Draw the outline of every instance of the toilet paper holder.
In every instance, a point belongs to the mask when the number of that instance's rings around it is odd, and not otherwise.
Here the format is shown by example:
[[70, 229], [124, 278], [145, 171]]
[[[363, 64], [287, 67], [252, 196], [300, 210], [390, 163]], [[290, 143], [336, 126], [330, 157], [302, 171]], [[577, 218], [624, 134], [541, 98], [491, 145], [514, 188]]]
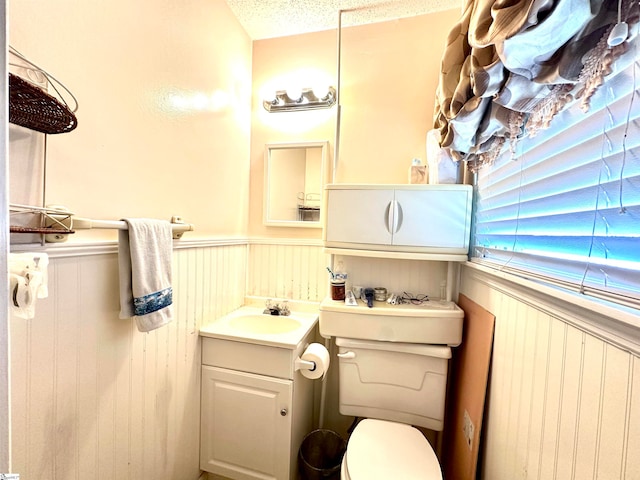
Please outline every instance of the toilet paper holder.
[[299, 356], [295, 359], [294, 364], [294, 370], [296, 371], [301, 370], [305, 370], [314, 371], [316, 368], [316, 362], [302, 359]]
[[294, 361], [294, 365], [295, 371], [299, 371], [302, 376], [312, 380], [320, 379], [324, 379], [330, 364], [330, 356], [326, 347], [318, 343], [312, 343], [305, 346], [304, 350]]

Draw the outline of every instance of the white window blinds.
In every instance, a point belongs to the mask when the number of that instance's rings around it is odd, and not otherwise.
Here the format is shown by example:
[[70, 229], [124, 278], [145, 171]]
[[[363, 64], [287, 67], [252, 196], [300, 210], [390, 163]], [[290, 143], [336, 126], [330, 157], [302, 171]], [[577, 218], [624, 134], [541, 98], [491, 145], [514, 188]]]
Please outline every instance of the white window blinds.
[[476, 208], [472, 261], [487, 262], [498, 268], [529, 277], [541, 278], [584, 293], [636, 306], [640, 306], [640, 97], [637, 85], [640, 81], [637, 38], [625, 54], [616, 62], [614, 71], [592, 98], [590, 111], [583, 113], [577, 103], [554, 118], [549, 128], [539, 132], [536, 137], [519, 140], [514, 159], [509, 151], [503, 153], [493, 165], [483, 167], [476, 175]]

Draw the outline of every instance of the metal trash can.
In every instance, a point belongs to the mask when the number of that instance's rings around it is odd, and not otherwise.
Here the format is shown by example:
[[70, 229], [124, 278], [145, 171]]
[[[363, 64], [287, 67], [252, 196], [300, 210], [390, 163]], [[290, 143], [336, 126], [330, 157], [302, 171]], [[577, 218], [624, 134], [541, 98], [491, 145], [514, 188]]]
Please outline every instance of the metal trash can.
[[331, 430], [321, 429], [317, 429], [308, 434], [303, 440], [300, 447], [298, 457], [299, 469], [303, 480], [339, 480], [341, 464], [343, 456], [346, 450], [346, 441], [339, 435]]

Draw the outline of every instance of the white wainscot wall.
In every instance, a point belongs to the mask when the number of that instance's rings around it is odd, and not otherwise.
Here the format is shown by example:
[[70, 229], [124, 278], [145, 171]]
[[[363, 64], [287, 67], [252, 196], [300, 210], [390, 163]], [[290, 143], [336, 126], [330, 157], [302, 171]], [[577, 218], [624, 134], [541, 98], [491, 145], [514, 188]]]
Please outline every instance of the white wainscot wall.
[[148, 334], [138, 332], [133, 321], [118, 319], [119, 308], [116, 246], [98, 247], [50, 248], [49, 297], [38, 301], [34, 320], [11, 318], [13, 470], [24, 480], [112, 480], [116, 479], [195, 480], [199, 477], [200, 351], [198, 332], [200, 325], [241, 306], [245, 296], [247, 244], [181, 248], [174, 251], [174, 322]]
[[[325, 253], [321, 243], [307, 241], [275, 239], [258, 240], [253, 239], [249, 248], [249, 262], [247, 286], [247, 294], [251, 296], [274, 298], [284, 298], [314, 302], [321, 302], [328, 293], [329, 277], [327, 267], [331, 265], [331, 256]], [[427, 294], [432, 298], [439, 298], [447, 278], [447, 262], [432, 262], [338, 255], [335, 262], [342, 261], [348, 274], [347, 286], [358, 285], [369, 287], [385, 286], [389, 292], [401, 294], [405, 291], [415, 294]]]
[[635, 350], [624, 346], [625, 341], [603, 340], [604, 336], [591, 334], [575, 325], [575, 321], [563, 315], [553, 306], [510, 290], [506, 283], [493, 281], [490, 276], [465, 268], [462, 275], [461, 292], [494, 314], [496, 322], [487, 414], [483, 428], [484, 455], [481, 463], [484, 480], [550, 479], [565, 480], [603, 479], [610, 480], [640, 480], [640, 360]]
[[326, 267], [330, 265], [329, 256], [324, 253], [320, 242], [308, 242], [282, 239], [278, 240], [252, 240], [249, 249], [249, 263], [247, 283], [247, 293], [251, 296], [290, 299], [314, 302], [320, 302], [325, 296], [328, 290], [329, 277]]
[[[327, 293], [329, 256], [325, 254], [320, 242], [280, 239], [220, 242], [214, 244], [180, 241], [174, 251], [174, 322], [148, 334], [137, 332], [134, 322], [119, 319], [117, 251], [115, 245], [55, 246], [45, 249], [51, 258], [49, 277], [49, 298], [37, 301], [35, 319], [11, 318], [13, 470], [24, 480], [112, 480], [118, 478], [137, 480], [194, 480], [199, 477], [200, 367], [199, 327], [243, 305], [246, 296], [254, 296], [320, 302]], [[422, 272], [424, 265], [409, 262], [397, 274], [403, 287], [429, 290], [431, 281]], [[365, 279], [379, 281], [374, 273], [383, 271], [383, 279], [395, 278], [392, 271], [372, 259], [357, 259], [351, 267]]]

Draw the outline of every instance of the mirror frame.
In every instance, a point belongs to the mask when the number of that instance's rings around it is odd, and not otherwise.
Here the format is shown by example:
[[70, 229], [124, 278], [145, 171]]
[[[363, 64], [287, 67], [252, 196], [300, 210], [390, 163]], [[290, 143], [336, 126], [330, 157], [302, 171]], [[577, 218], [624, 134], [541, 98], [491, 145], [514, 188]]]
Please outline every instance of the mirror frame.
[[[303, 141], [301, 142], [279, 143], [269, 143], [265, 144], [264, 162], [264, 184], [263, 223], [266, 226], [284, 227], [305, 228], [322, 228], [324, 215], [323, 200], [324, 195], [323, 191], [327, 181], [327, 158], [329, 141]], [[320, 212], [318, 221], [286, 220], [271, 219], [269, 215], [271, 205], [269, 183], [270, 176], [273, 170], [271, 163], [271, 151], [278, 150], [300, 148], [312, 148], [315, 147], [322, 147], [321, 153], [320, 192], [321, 196], [320, 201]]]

